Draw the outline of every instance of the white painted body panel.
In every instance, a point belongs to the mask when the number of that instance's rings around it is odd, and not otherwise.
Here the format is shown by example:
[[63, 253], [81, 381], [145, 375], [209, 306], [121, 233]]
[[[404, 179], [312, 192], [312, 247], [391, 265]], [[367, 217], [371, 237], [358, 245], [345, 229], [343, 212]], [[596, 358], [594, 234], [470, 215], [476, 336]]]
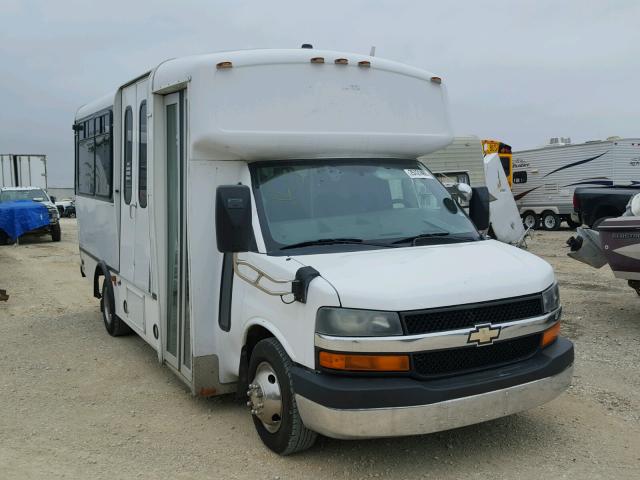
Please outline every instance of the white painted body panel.
[[490, 202], [490, 222], [496, 239], [509, 244], [519, 244], [523, 239], [525, 232], [518, 209], [510, 188], [498, 154], [489, 154], [484, 159], [484, 165], [486, 177], [486, 184], [492, 200]]
[[296, 261], [315, 267], [327, 281], [335, 287], [343, 307], [395, 311], [425, 309], [505, 298], [541, 292], [554, 282], [553, 267], [538, 257], [515, 247], [492, 240], [478, 242], [364, 251], [345, 253], [295, 256]]

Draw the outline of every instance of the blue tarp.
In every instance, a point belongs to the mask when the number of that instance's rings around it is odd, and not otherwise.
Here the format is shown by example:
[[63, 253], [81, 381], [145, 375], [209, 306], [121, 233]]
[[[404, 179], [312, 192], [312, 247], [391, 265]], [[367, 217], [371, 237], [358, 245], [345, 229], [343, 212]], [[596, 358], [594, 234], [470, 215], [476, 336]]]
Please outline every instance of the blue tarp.
[[30, 200], [17, 200], [13, 201], [5, 202], [0, 203], [0, 228], [14, 241], [19, 237], [30, 231], [49, 225], [49, 217], [47, 208], [41, 203]]

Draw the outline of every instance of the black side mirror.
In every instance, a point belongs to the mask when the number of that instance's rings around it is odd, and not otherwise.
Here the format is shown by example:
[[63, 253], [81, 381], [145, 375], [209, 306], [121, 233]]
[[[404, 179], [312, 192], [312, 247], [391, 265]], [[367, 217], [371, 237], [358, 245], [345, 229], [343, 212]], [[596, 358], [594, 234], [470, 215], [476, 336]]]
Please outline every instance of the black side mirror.
[[56, 198], [57, 197], [53, 196], [50, 195], [49, 197], [51, 201], [51, 202], [55, 204], [56, 200]]
[[245, 252], [250, 250], [252, 241], [252, 219], [251, 196], [249, 187], [245, 185], [224, 185], [218, 187], [216, 193], [216, 225], [217, 247], [221, 253], [230, 253]]
[[490, 221], [490, 213], [489, 206], [490, 196], [487, 187], [474, 187], [472, 195], [469, 204], [469, 215], [472, 221], [478, 230], [483, 231], [488, 230]]

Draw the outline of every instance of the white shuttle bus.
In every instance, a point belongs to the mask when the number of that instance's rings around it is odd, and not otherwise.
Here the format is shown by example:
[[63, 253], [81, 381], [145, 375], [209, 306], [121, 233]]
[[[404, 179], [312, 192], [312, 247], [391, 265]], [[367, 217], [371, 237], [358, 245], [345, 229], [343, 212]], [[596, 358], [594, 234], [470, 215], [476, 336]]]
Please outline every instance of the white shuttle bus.
[[310, 447], [318, 434], [347, 439], [423, 434], [480, 422], [536, 407], [558, 396], [570, 383], [573, 361], [573, 344], [558, 335], [561, 306], [552, 267], [532, 254], [479, 235], [487, 223], [486, 192], [474, 190], [469, 217], [417, 158], [446, 146], [453, 139], [443, 81], [429, 72], [374, 57], [306, 49], [226, 52], [169, 60], [78, 111], [75, 119], [77, 212], [82, 273], [92, 282], [95, 298], [100, 298], [104, 323], [110, 336], [136, 333], [155, 349], [159, 358], [197, 395], [208, 396], [236, 392], [247, 401], [258, 434], [271, 450], [285, 455]]

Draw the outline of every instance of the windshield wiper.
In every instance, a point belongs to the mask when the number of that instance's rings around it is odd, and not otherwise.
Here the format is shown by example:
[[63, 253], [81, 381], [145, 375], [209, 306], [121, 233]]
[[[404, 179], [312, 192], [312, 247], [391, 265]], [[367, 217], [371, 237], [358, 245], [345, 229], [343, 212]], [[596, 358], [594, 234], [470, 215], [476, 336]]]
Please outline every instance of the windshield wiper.
[[415, 247], [416, 242], [421, 239], [425, 239], [437, 237], [442, 237], [449, 236], [451, 233], [444, 231], [440, 232], [424, 233], [416, 235], [407, 237], [391, 242], [391, 244], [397, 244], [411, 242]]
[[318, 239], [305, 241], [292, 244], [281, 247], [280, 250], [284, 250], [288, 249], [299, 248], [310, 246], [324, 245], [347, 244], [355, 244], [376, 246], [383, 247], [394, 247], [389, 244], [369, 242], [359, 238], [324, 238]]

